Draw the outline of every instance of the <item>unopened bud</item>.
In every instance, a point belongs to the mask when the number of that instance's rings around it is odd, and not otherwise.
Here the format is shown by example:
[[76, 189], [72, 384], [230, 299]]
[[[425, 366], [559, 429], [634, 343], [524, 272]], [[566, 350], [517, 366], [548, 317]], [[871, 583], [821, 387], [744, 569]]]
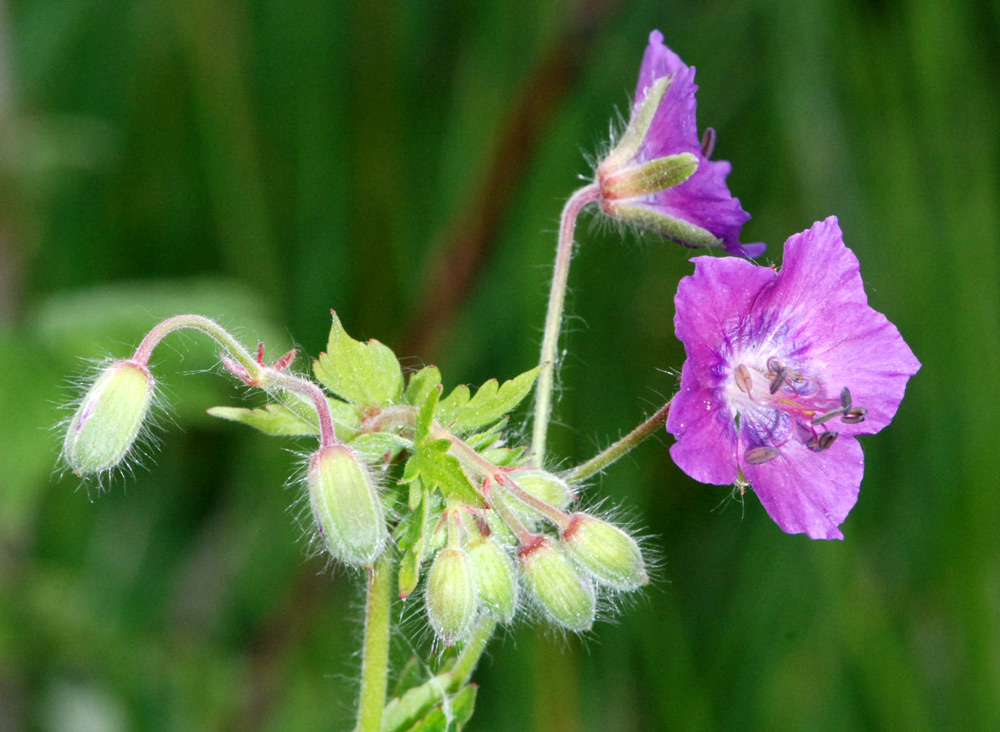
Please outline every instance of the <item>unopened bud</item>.
[[506, 623], [513, 618], [517, 604], [518, 586], [512, 561], [505, 550], [494, 540], [483, 540], [468, 549], [468, 556], [472, 569], [479, 598], [489, 613], [498, 621]]
[[649, 582], [641, 552], [635, 540], [616, 526], [584, 513], [575, 513], [570, 518], [570, 523], [562, 533], [563, 545], [574, 561], [600, 583], [619, 590], [633, 590]]
[[512, 471], [510, 475], [524, 491], [552, 506], [562, 510], [576, 500], [576, 494], [569, 484], [561, 478], [546, 471], [532, 468], [530, 469]]
[[77, 475], [93, 474], [111, 470], [124, 459], [137, 438], [151, 403], [155, 382], [148, 369], [132, 361], [116, 361], [105, 369], [87, 393], [70, 422], [63, 448], [63, 457]]
[[521, 565], [529, 588], [540, 606], [554, 623], [573, 631], [584, 631], [591, 627], [595, 615], [596, 605], [594, 592], [588, 580], [579, 573], [561, 549], [554, 545], [548, 537], [539, 537], [532, 543], [519, 551]]
[[311, 457], [307, 477], [312, 511], [330, 553], [339, 560], [355, 566], [371, 566], [384, 550], [386, 541], [386, 527], [381, 504], [374, 482], [368, 469], [352, 449], [343, 445], [333, 445], [322, 448]]
[[466, 552], [460, 549], [446, 548], [437, 554], [428, 575], [426, 594], [426, 607], [429, 620], [435, 633], [446, 645], [450, 646], [467, 635], [476, 617], [478, 604], [472, 567]]

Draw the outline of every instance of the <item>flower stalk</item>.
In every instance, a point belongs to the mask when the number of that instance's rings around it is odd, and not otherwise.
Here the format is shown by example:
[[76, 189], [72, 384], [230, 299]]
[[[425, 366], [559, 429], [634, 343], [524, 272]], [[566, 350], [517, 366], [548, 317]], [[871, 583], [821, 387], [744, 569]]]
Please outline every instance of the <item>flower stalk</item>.
[[578, 483], [602, 471], [607, 467], [622, 457], [646, 439], [659, 431], [665, 424], [668, 417], [672, 398], [645, 421], [629, 433], [593, 457], [563, 475], [564, 479], [570, 483]]
[[591, 184], [576, 191], [565, 204], [561, 217], [554, 270], [544, 328], [540, 359], [540, 365], [549, 365], [540, 372], [536, 388], [532, 443], [533, 463], [540, 468], [544, 463], [548, 427], [552, 410], [552, 396], [555, 371], [558, 363], [557, 352], [565, 301], [568, 277], [574, 242], [574, 235], [577, 219], [585, 206], [600, 199], [600, 187], [596, 184]]
[[375, 565], [367, 570], [367, 593], [365, 611], [365, 628], [362, 655], [361, 683], [358, 707], [358, 718], [355, 732], [381, 732], [387, 692], [393, 563], [386, 553]]

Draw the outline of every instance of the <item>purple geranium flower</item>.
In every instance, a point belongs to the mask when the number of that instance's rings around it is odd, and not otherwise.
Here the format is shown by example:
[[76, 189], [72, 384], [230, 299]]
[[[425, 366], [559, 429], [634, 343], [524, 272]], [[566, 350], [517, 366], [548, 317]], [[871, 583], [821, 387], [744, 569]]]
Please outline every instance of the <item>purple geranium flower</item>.
[[903, 396], [907, 379], [921, 367], [894, 325], [868, 305], [855, 255], [846, 247], [835, 216], [787, 239], [781, 272], [736, 258], [695, 257], [695, 273], [681, 280], [676, 297], [675, 329], [687, 352], [679, 390], [671, 407], [666, 427], [677, 439], [670, 452], [677, 465], [690, 476], [704, 483], [750, 485], [776, 523], [787, 533], [805, 533], [814, 538], [844, 538], [838, 527], [855, 503], [863, 472], [863, 452], [854, 436], [876, 433], [890, 422]]
[[724, 248], [731, 253], [752, 257], [760, 255], [765, 248], [763, 244], [740, 245], [738, 239], [741, 228], [750, 217], [730, 193], [725, 182], [732, 166], [727, 162], [709, 160], [715, 132], [709, 131], [703, 146], [697, 134], [694, 68], [686, 66], [677, 55], [664, 45], [662, 33], [653, 30], [641, 65], [637, 89], [628, 126], [617, 146], [597, 167], [597, 180], [601, 189], [601, 205], [605, 213], [661, 233], [686, 246]]

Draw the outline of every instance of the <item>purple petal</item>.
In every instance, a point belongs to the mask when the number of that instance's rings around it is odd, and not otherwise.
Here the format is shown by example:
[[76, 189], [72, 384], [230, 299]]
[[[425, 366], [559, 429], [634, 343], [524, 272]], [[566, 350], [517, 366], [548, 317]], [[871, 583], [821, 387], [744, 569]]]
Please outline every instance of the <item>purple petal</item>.
[[830, 426], [842, 434], [874, 434], [887, 425], [893, 418], [903, 397], [908, 379], [919, 370], [920, 364], [894, 325], [881, 314], [866, 305], [853, 304], [839, 307], [827, 322], [811, 322], [803, 325], [801, 338], [815, 344], [809, 350], [809, 356], [818, 373], [822, 373], [828, 392], [835, 394], [845, 386], [850, 389], [853, 404], [867, 410], [864, 423], [848, 424], [836, 420]]
[[821, 321], [829, 321], [836, 307], [849, 303], [868, 304], [856, 257], [846, 246], [836, 217], [832, 216], [823, 221], [815, 223], [809, 230], [790, 236], [785, 244], [781, 275], [777, 284], [757, 305], [762, 309], [774, 309], [783, 311], [782, 317], [790, 321], [804, 322], [817, 318]]
[[701, 482], [719, 485], [733, 484], [737, 477], [737, 435], [733, 418], [718, 389], [703, 388], [693, 374], [690, 358], [683, 366], [680, 391], [673, 397], [666, 425], [667, 430], [677, 438], [677, 442], [670, 448], [671, 457], [686, 474]]
[[920, 364], [893, 324], [868, 305], [857, 258], [845, 245], [836, 217], [831, 217], [804, 232], [790, 237], [786, 243], [783, 265], [775, 285], [762, 294], [755, 307], [759, 312], [775, 314], [779, 319], [796, 327], [792, 336], [813, 373], [822, 374], [829, 393], [835, 394], [845, 386], [850, 389], [854, 404], [868, 409], [865, 421], [854, 425], [837, 422], [836, 430], [848, 434], [874, 434], [890, 422], [902, 398], [908, 378], [919, 370]]
[[815, 452], [799, 442], [792, 440], [783, 446], [778, 457], [761, 464], [753, 465], [741, 460], [742, 470], [768, 513], [781, 529], [790, 534], [803, 533], [814, 539], [844, 539], [839, 527], [856, 503], [864, 466], [864, 457], [861, 447], [854, 438], [844, 437], [822, 452]]
[[706, 368], [712, 368], [720, 358], [720, 352], [731, 345], [731, 339], [737, 335], [759, 294], [779, 276], [769, 267], [757, 266], [739, 258], [694, 257], [695, 273], [680, 280], [675, 298], [675, 333], [685, 345], [688, 360]]
[[641, 67], [634, 108], [645, 98], [647, 88], [657, 79], [670, 74], [674, 76], [662, 100], [637, 157], [637, 163], [684, 152], [692, 153], [697, 157], [699, 165], [695, 173], [685, 182], [649, 198], [646, 203], [664, 214], [690, 222], [707, 230], [723, 242], [728, 252], [745, 256], [759, 256], [764, 250], [764, 244], [741, 246], [737, 241], [743, 225], [750, 217], [728, 190], [726, 180], [732, 166], [726, 161], [711, 161], [702, 155], [696, 120], [696, 98], [695, 69], [684, 64], [678, 56], [663, 44], [663, 35], [658, 31], [652, 31]]

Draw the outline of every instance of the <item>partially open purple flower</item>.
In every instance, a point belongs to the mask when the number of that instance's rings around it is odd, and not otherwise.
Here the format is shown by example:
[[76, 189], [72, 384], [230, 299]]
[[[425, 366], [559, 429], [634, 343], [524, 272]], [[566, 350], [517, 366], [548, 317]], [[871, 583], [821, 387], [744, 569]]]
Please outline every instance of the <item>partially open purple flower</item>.
[[694, 68], [686, 66], [677, 55], [664, 45], [662, 33], [653, 30], [641, 65], [637, 89], [629, 124], [615, 149], [598, 164], [596, 177], [601, 189], [601, 207], [606, 214], [658, 232], [686, 246], [723, 248], [730, 253], [753, 257], [760, 255], [765, 248], [763, 244], [740, 245], [738, 239], [741, 228], [750, 217], [730, 193], [724, 181], [731, 169], [729, 162], [709, 160], [715, 132], [709, 131], [703, 144], [697, 133]]
[[695, 273], [681, 280], [676, 297], [675, 329], [687, 352], [679, 390], [671, 407], [666, 427], [677, 439], [670, 452], [677, 465], [690, 476], [704, 483], [750, 485], [776, 523], [787, 533], [805, 533], [814, 538], [844, 538], [839, 527], [856, 501], [863, 472], [863, 452], [854, 436], [876, 433], [891, 421], [903, 396], [907, 379], [921, 367], [894, 325], [868, 305], [856, 257], [845, 245], [835, 216], [787, 239], [781, 271], [735, 258], [695, 257]]

